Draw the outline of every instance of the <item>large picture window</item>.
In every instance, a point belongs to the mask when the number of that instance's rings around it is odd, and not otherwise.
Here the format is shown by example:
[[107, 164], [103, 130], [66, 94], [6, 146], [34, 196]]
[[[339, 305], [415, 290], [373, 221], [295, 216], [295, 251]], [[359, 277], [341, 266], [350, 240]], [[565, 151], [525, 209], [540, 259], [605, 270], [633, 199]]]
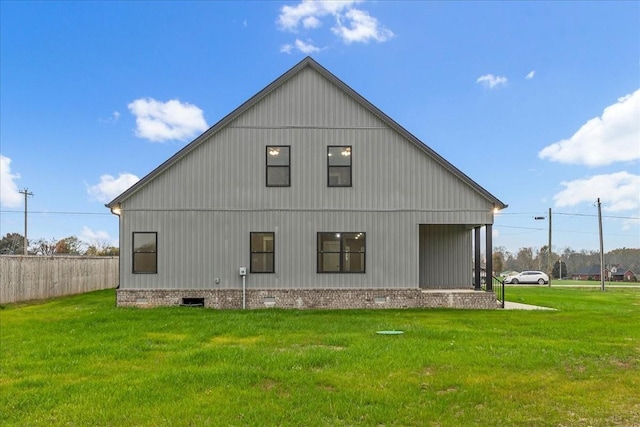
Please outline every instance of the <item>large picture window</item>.
[[133, 232], [133, 265], [132, 272], [137, 274], [144, 273], [157, 273], [157, 232]]
[[364, 232], [319, 232], [317, 235], [317, 271], [320, 273], [365, 273], [366, 236]]
[[266, 185], [269, 187], [290, 187], [290, 146], [266, 146]]
[[250, 232], [250, 250], [251, 254], [250, 271], [252, 273], [274, 273], [275, 271], [274, 257], [275, 253], [274, 238], [274, 232]]
[[328, 187], [352, 187], [352, 146], [328, 146], [327, 156], [328, 178]]

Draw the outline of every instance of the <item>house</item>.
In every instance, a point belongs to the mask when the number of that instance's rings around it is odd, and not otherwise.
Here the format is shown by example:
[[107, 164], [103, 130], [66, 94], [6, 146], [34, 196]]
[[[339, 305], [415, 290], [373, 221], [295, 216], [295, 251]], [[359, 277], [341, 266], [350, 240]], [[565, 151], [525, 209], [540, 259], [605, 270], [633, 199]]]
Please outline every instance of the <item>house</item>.
[[[215, 308], [285, 307], [290, 308], [438, 307], [496, 308], [495, 293], [480, 291], [481, 232], [484, 228], [487, 260], [491, 260], [493, 212], [507, 206], [308, 56], [105, 206], [119, 216], [120, 282], [117, 297], [118, 306], [199, 305]], [[476, 262], [475, 275], [468, 267]]]
[[[601, 269], [600, 265], [592, 265], [589, 267], [583, 268], [572, 274], [571, 277], [572, 280], [593, 280], [600, 281], [601, 277]], [[605, 274], [606, 277], [606, 271]]]
[[609, 268], [609, 279], [613, 281], [617, 281], [634, 282], [636, 281], [636, 275], [632, 270], [619, 265], [614, 265]]

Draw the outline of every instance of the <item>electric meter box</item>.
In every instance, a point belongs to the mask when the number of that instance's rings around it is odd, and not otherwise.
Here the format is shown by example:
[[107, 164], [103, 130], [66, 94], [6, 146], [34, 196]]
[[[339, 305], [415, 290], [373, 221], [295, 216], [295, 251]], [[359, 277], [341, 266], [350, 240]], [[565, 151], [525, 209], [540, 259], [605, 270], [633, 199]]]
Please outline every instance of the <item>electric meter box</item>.
[[239, 270], [239, 275], [242, 276], [246, 276], [247, 272], [246, 269], [247, 271], [246, 267], [240, 267]]

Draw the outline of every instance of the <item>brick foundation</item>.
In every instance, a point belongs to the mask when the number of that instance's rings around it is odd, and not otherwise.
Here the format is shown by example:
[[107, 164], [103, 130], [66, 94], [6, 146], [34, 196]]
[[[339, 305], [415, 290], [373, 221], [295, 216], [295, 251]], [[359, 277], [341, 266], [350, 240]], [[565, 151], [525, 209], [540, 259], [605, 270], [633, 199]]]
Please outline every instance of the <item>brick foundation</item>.
[[[294, 309], [371, 309], [394, 308], [448, 308], [471, 309], [494, 309], [498, 307], [495, 294], [490, 292], [467, 290], [380, 289], [299, 289], [295, 290], [269, 289], [255, 290], [246, 290], [246, 309], [268, 308], [272, 307]], [[218, 309], [242, 309], [242, 290], [209, 289], [191, 290], [151, 290], [117, 289], [117, 306], [122, 307], [146, 307], [183, 305], [185, 298], [204, 302], [204, 307]]]

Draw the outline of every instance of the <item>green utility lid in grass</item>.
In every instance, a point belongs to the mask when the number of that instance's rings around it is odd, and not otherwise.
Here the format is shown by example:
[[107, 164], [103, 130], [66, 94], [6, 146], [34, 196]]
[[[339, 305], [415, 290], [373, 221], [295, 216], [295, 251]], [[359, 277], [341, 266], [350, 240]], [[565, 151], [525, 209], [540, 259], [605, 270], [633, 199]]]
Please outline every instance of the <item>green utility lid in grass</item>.
[[404, 333], [403, 331], [393, 330], [380, 330], [382, 331], [377, 331], [377, 334], [386, 335], [399, 335]]

